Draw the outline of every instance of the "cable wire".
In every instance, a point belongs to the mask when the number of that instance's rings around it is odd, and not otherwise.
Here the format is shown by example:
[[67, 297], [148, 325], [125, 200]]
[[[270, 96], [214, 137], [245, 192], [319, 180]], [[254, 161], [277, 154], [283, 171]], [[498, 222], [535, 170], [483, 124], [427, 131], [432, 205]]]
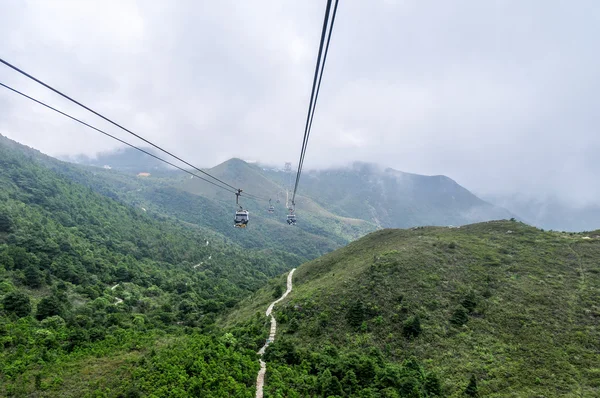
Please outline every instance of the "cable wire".
[[[331, 19], [324, 53], [323, 52], [323, 46], [327, 30], [332, 0], [328, 0], [326, 8], [317, 60], [313, 82], [311, 97], [308, 110], [303, 141], [292, 198], [292, 205], [295, 206], [295, 199], [302, 171], [304, 160], [312, 125], [323, 74], [334, 24], [339, 0], [336, 0]], [[323, 54], [323, 61], [321, 64], [321, 57]]]
[[4, 87], [9, 90], [58, 113], [87, 127], [90, 128], [126, 145], [150, 156], [158, 160], [176, 168], [202, 180], [229, 192], [234, 193], [230, 188], [220, 185], [210, 180], [204, 178], [181, 167], [176, 165], [153, 154], [106, 132], [70, 115], [34, 98], [0, 82], [0, 86]]
[[[308, 140], [312, 127], [316, 107], [322, 79], [323, 74], [328, 52], [331, 37], [335, 21], [336, 11], [337, 13], [338, 0], [336, 0], [333, 12], [332, 17], [331, 23], [329, 31], [322, 65], [320, 72], [318, 83], [315, 95], [315, 99], [313, 104], [312, 111], [310, 117], [310, 122], [308, 128], [308, 133], [307, 140], [304, 151], [305, 153], [308, 144]], [[300, 164], [299, 162], [300, 174], [302, 172], [305, 155], [303, 155]], [[297, 180], [296, 187], [299, 183], [299, 175]]]
[[297, 173], [292, 198], [292, 205], [295, 206], [295, 196], [298, 184], [306, 146], [308, 141], [308, 131], [311, 112], [313, 107], [316, 85], [321, 63], [321, 59], [329, 15], [331, 4], [331, 0], [328, 0], [327, 3], [324, 17], [323, 24], [315, 70], [307, 117], [303, 139]]
[[236, 191], [239, 189], [200, 169], [186, 161], [166, 150], [139, 135], [97, 112], [78, 101], [65, 94], [26, 72], [19, 68], [0, 58], [0, 62], [36, 82], [74, 103], [114, 125], [161, 151], [167, 154], [190, 167], [210, 177]]

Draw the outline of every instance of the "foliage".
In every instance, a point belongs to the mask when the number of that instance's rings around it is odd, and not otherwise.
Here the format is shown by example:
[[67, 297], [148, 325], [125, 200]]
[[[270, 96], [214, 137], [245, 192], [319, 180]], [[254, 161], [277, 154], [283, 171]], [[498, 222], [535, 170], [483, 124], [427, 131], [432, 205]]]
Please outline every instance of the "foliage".
[[28, 316], [31, 312], [32, 308], [29, 296], [21, 292], [15, 291], [17, 292], [10, 292], [4, 296], [2, 302], [3, 306], [3, 310], [8, 314], [13, 314], [20, 318]]
[[56, 316], [62, 316], [64, 313], [63, 305], [61, 304], [60, 300], [57, 296], [53, 295], [51, 296], [42, 298], [37, 306], [36, 317], [39, 321], [49, 317]]
[[274, 289], [272, 295], [273, 298], [278, 298], [282, 295], [284, 290], [283, 289], [282, 285], [278, 284], [277, 284]]
[[450, 323], [456, 326], [461, 326], [467, 323], [468, 319], [468, 313], [466, 309], [462, 306], [458, 306], [453, 313], [451, 318], [450, 319]]
[[335, 347], [329, 346], [317, 351], [296, 348], [289, 338], [283, 336], [268, 348], [265, 357], [267, 364], [267, 381], [265, 387], [265, 397], [286, 396], [295, 397], [316, 396], [320, 397], [341, 396], [401, 396], [428, 397], [440, 391], [438, 377], [433, 374], [425, 375], [421, 366], [416, 360], [411, 358], [400, 365], [384, 361], [379, 352], [361, 353], [351, 349], [345, 349], [340, 353]]
[[[197, 360], [194, 371], [214, 374], [213, 383], [199, 382], [193, 371], [187, 381], [178, 376], [179, 384], [172, 394], [190, 394], [191, 388], [208, 396], [210, 391], [225, 396], [247, 390], [258, 366], [254, 352], [259, 328], [246, 326], [235, 338], [241, 344], [224, 343], [225, 349], [209, 335], [218, 332], [214, 324], [217, 315], [260, 287], [271, 277], [287, 270], [286, 257], [263, 251], [247, 250], [208, 231], [161, 216], [155, 216], [117, 201], [118, 195], [111, 195], [111, 185], [86, 186], [96, 180], [93, 174], [62, 163], [0, 137], [0, 329], [0, 395], [27, 395], [34, 389], [48, 391], [47, 395], [82, 396], [96, 389], [107, 396], [115, 396], [117, 391], [130, 396], [151, 394], [153, 389], [172, 384], [175, 373], [158, 376], [157, 369], [179, 352], [177, 346], [161, 353], [159, 364], [150, 359], [131, 365], [123, 376], [108, 380], [97, 374], [88, 388], [77, 384], [84, 374], [71, 370], [78, 362], [87, 361], [92, 367], [124, 357], [132, 350], [141, 350], [140, 345], [166, 341], [193, 330], [206, 335], [190, 339], [182, 337], [181, 358], [192, 358], [201, 346], [206, 348], [206, 358]], [[226, 373], [238, 358], [245, 368], [240, 378]], [[71, 376], [60, 376], [57, 367]]]
[[363, 322], [365, 315], [364, 305], [362, 301], [357, 300], [348, 308], [346, 317], [349, 325], [356, 328], [360, 326]]
[[[311, 355], [324, 355], [325, 347], [334, 346], [342, 356], [352, 354], [372, 357], [379, 368], [383, 362], [398, 366], [413, 355], [421, 365], [426, 381], [417, 386], [428, 386], [430, 393], [440, 396], [463, 396], [469, 378], [475, 373], [478, 394], [485, 397], [578, 395], [585, 396], [600, 396], [597, 367], [600, 362], [600, 331], [597, 327], [600, 297], [600, 273], [597, 260], [600, 256], [600, 232], [577, 234], [542, 231], [515, 221], [499, 221], [452, 228], [435, 227], [377, 231], [343, 248], [299, 267], [294, 275], [294, 290], [276, 309], [279, 336], [291, 341], [302, 361], [311, 362]], [[243, 301], [228, 318], [241, 317], [247, 307], [265, 309], [271, 299], [260, 290], [251, 300]], [[279, 374], [272, 377], [288, 380], [291, 376], [275, 364], [280, 360], [276, 357], [272, 365]], [[416, 339], [408, 332], [418, 316], [421, 332]], [[409, 396], [415, 386], [408, 381], [399, 396]], [[330, 371], [342, 382], [345, 374]], [[285, 395], [282, 385], [271, 391]], [[394, 393], [380, 390], [371, 392], [382, 395]], [[320, 322], [323, 313], [328, 314], [326, 323]], [[299, 378], [294, 378], [296, 385], [302, 384]], [[380, 354], [371, 353], [374, 346]]]
[[422, 330], [419, 316], [415, 315], [406, 320], [403, 325], [403, 333], [405, 337], [410, 338], [416, 338], [421, 334]]
[[465, 390], [465, 395], [469, 396], [470, 397], [479, 397], [477, 385], [477, 381], [474, 375], [471, 375], [471, 377], [467, 386]]

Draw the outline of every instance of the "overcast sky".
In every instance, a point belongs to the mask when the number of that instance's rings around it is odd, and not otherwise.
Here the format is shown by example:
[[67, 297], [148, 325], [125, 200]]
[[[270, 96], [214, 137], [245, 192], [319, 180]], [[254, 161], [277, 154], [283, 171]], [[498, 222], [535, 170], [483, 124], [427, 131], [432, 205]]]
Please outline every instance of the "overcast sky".
[[[365, 160], [408, 172], [446, 175], [477, 193], [521, 193], [527, 195], [554, 195], [581, 203], [600, 203], [600, 98], [600, 6], [596, 1], [522, 0], [509, 1], [341, 0], [304, 167], [313, 169]], [[325, 1], [307, 1], [60, 0], [18, 1], [4, 0], [0, 2], [0, 56], [197, 165], [209, 167], [234, 156], [271, 163], [298, 162]], [[51, 155], [91, 154], [119, 147], [113, 141], [0, 88], [0, 133]], [[134, 142], [132, 138], [0, 65], [0, 80]]]

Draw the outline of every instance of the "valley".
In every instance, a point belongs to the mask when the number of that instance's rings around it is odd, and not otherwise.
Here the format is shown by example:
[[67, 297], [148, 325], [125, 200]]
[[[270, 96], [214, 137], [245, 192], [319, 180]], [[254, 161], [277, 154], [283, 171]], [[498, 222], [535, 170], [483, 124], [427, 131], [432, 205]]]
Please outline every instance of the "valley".
[[[540, 230], [515, 220], [466, 223], [496, 216], [507, 218], [513, 214], [484, 202], [446, 177], [414, 176], [359, 163], [348, 169], [306, 174], [306, 190], [297, 200], [298, 227], [286, 225], [284, 204], [276, 202], [274, 214], [267, 213], [264, 201], [246, 198], [243, 205], [251, 211], [250, 226], [244, 232], [232, 227], [232, 197], [171, 170], [155, 170], [144, 178], [138, 169], [101, 168], [62, 162], [0, 136], [0, 342], [0, 396], [178, 396], [255, 397], [263, 380], [263, 396], [458, 397], [468, 390], [490, 397], [568, 394], [594, 397], [600, 387], [598, 345], [600, 232], [564, 233]], [[219, 177], [258, 188], [269, 197], [285, 192], [286, 173], [234, 159], [208, 170]]]
[[594, 49], [600, 32], [600, 7], [592, 2], [545, 2], [295, 1], [0, 1], [0, 398], [600, 398], [600, 145], [598, 103], [600, 59]]

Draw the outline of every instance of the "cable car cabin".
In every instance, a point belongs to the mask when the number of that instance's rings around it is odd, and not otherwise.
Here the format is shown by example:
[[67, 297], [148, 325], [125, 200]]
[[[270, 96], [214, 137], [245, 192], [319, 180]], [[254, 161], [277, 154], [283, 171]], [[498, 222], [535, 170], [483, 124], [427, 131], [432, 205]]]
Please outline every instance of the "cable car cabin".
[[246, 228], [247, 225], [249, 220], [249, 212], [245, 210], [241, 210], [243, 211], [237, 211], [235, 215], [234, 222], [234, 226], [240, 228]]
[[290, 225], [295, 225], [296, 223], [296, 219], [295, 214], [289, 214], [287, 217], [287, 223]]
[[274, 213], [274, 206], [269, 206], [268, 211], [270, 213]]

